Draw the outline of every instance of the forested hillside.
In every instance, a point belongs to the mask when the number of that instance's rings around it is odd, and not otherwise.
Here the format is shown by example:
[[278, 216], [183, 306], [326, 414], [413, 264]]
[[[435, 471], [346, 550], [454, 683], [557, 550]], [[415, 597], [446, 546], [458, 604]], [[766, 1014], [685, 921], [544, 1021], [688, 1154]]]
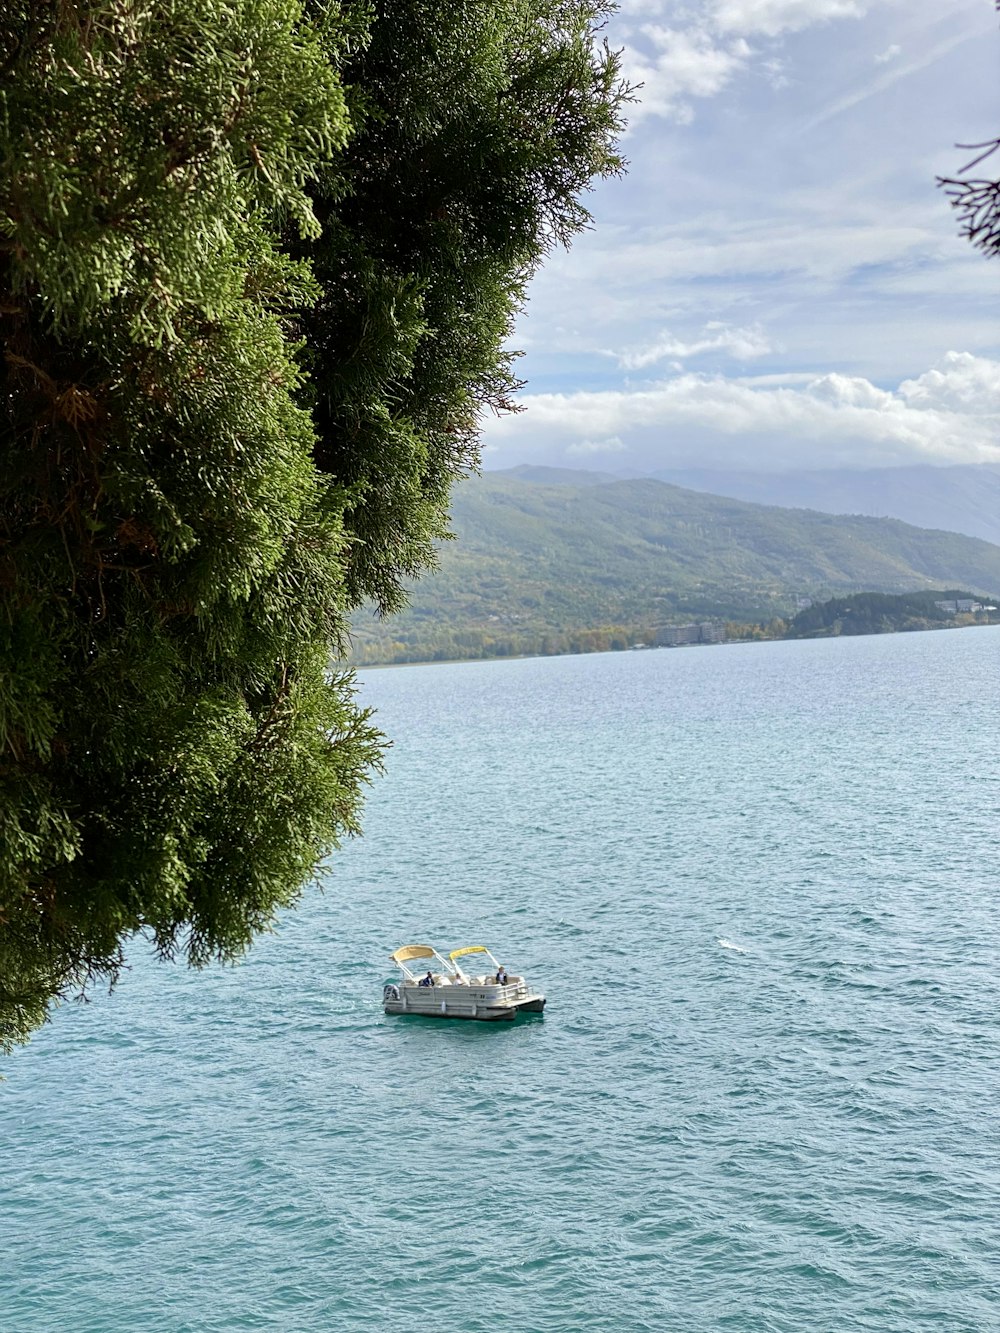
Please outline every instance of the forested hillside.
[[950, 589], [931, 592], [905, 594], [895, 596], [877, 593], [862, 593], [815, 604], [799, 612], [786, 627], [785, 638], [829, 637], [917, 631], [966, 624], [986, 623], [996, 610], [993, 604], [981, 605], [963, 589]]
[[894, 593], [960, 586], [985, 595], [1000, 587], [1000, 547], [973, 538], [912, 527], [899, 521], [781, 509], [690, 491], [652, 480], [544, 485], [521, 473], [489, 473], [464, 483], [454, 494], [451, 523], [459, 540], [441, 548], [439, 570], [413, 587], [410, 610], [386, 623], [363, 613], [355, 618], [355, 655], [360, 663], [599, 649], [645, 640], [658, 625], [703, 619], [744, 621], [794, 615], [800, 600], [862, 590]]

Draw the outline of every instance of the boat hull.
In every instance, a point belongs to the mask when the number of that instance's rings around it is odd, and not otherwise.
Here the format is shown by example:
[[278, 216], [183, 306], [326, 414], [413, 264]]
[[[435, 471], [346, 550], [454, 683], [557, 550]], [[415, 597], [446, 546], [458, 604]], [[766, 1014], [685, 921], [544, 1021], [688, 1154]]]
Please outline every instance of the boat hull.
[[455, 985], [443, 987], [425, 987], [389, 983], [384, 987], [383, 1006], [386, 1015], [407, 1015], [480, 1021], [513, 1021], [519, 1012], [542, 1013], [546, 997], [528, 991], [526, 987], [501, 986], [471, 987]]

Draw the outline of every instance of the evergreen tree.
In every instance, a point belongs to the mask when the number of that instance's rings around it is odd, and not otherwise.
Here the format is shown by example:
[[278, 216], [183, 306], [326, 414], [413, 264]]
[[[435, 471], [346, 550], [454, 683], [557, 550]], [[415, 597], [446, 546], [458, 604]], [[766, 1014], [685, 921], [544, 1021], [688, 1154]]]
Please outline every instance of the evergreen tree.
[[[938, 177], [938, 185], [944, 188], [960, 220], [962, 234], [988, 257], [1000, 255], [1000, 177], [997, 173], [1000, 148], [1000, 136], [980, 143], [959, 146], [975, 153], [974, 157], [960, 168], [959, 175], [954, 178]], [[1000, 12], [1000, 0], [995, 0], [995, 6]]]
[[401, 580], [426, 566], [446, 525], [450, 484], [475, 464], [479, 414], [509, 409], [515, 384], [506, 338], [532, 272], [553, 244], [565, 243], [588, 219], [579, 197], [592, 179], [621, 169], [613, 148], [624, 98], [615, 55], [599, 42], [600, 6], [536, 0], [383, 1], [371, 7], [320, 0], [22, 0], [1, 13], [0, 286], [5, 354], [0, 479], [0, 1045], [25, 1039], [57, 998], [118, 974], [128, 938], [145, 931], [162, 955], [198, 963], [237, 956], [298, 893], [340, 837], [356, 831], [361, 791], [382, 744], [341, 669], [349, 612], [370, 597], [386, 612], [402, 604]]
[[993, 158], [994, 169], [997, 162], [996, 154], [1000, 151], [1000, 138], [964, 147], [976, 150], [976, 156], [961, 168], [960, 175], [955, 178], [938, 178], [938, 184], [944, 188], [961, 222], [961, 233], [988, 257], [1000, 255], [1000, 176], [985, 174], [976, 174], [983, 164]]

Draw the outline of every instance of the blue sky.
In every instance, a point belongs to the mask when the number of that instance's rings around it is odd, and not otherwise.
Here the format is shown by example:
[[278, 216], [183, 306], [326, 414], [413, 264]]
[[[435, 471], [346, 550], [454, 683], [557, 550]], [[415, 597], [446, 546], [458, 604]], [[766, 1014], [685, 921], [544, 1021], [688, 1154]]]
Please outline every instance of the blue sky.
[[595, 225], [566, 253], [554, 253], [532, 284], [529, 306], [516, 328], [524, 412], [484, 423], [484, 467], [530, 462], [630, 472], [679, 467], [783, 469], [1000, 462], [1000, 259], [987, 260], [957, 235], [957, 222], [934, 178], [954, 173], [971, 155], [954, 146], [1000, 135], [1000, 31], [991, 0], [626, 0], [607, 30], [612, 45], [624, 48], [627, 76], [644, 84], [623, 147], [631, 163], [626, 179], [604, 183], [589, 197]]

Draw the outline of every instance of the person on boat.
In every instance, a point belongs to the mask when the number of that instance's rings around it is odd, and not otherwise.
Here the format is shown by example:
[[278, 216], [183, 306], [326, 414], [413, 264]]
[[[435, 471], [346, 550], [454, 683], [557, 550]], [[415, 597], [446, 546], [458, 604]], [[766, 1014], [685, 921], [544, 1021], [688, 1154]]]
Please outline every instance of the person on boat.
[[428, 971], [425, 977], [419, 981], [418, 985], [421, 987], [434, 987], [434, 981], [432, 972]]
[[496, 975], [496, 983], [500, 985], [506, 985], [508, 982], [508, 974], [505, 966], [501, 964]]

